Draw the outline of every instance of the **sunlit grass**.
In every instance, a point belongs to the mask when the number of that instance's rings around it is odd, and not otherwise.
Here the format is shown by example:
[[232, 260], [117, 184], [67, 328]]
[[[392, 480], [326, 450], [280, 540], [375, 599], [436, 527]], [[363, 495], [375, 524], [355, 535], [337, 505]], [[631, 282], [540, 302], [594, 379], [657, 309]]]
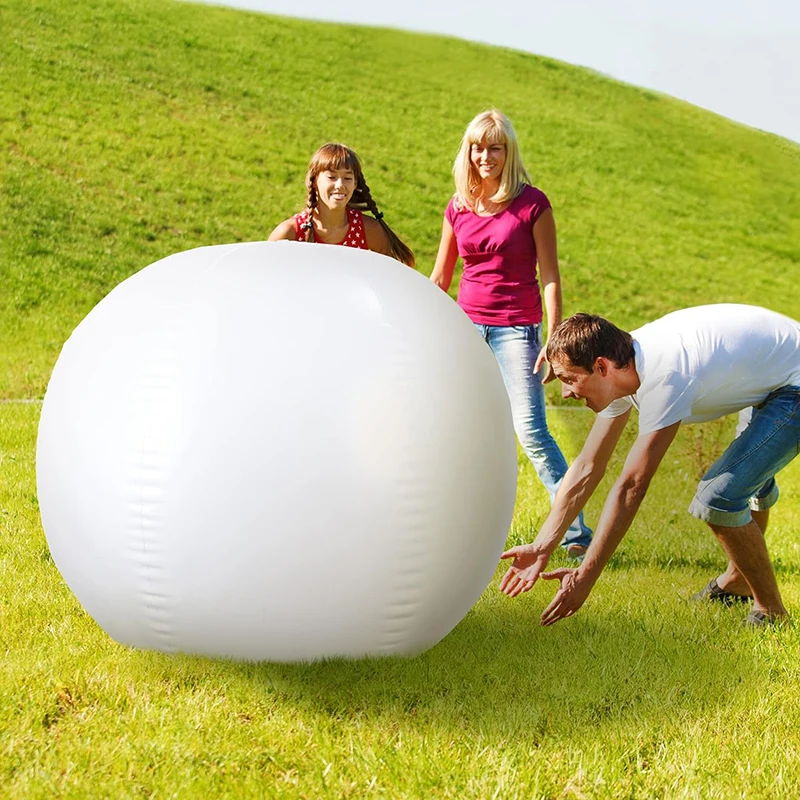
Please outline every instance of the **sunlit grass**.
[[[797, 627], [758, 633], [741, 629], [743, 610], [693, 606], [687, 597], [722, 567], [723, 557], [711, 535], [683, 511], [691, 496], [694, 440], [681, 435], [633, 527], [579, 615], [553, 628], [540, 628], [537, 617], [554, 592], [546, 583], [512, 601], [496, 590], [502, 568], [472, 611], [442, 643], [417, 657], [294, 665], [246, 664], [144, 652], [117, 645], [82, 611], [49, 557], [34, 498], [34, 447], [39, 405], [1, 405], [0, 420], [7, 447], [0, 468], [0, 599], [4, 667], [0, 684], [0, 795], [11, 797], [328, 797], [656, 797], [790, 797], [800, 788], [798, 716], [800, 711], [800, 638]], [[783, 594], [791, 610], [800, 606], [800, 554], [796, 540], [800, 470], [795, 463], [781, 477], [785, 496], [776, 509], [770, 541]], [[511, 536], [532, 532], [546, 513], [546, 498], [523, 461], [520, 499]], [[552, 412], [555, 427], [587, 428], [591, 414]], [[720, 440], [730, 432], [720, 423]]]
[[[466, 122], [484, 107], [499, 106], [515, 121], [528, 168], [555, 204], [567, 311], [597, 311], [630, 328], [678, 306], [726, 300], [759, 303], [797, 317], [800, 306], [800, 148], [659, 95], [537, 56], [433, 36], [297, 21], [159, 0], [0, 0], [0, 342], [0, 398], [40, 398], [63, 341], [92, 306], [122, 279], [159, 258], [194, 246], [260, 239], [303, 203], [302, 177], [310, 154], [327, 139], [343, 140], [360, 151], [371, 188], [391, 224], [417, 252], [420, 271], [430, 271], [452, 182], [450, 167]], [[503, 567], [464, 621], [437, 646], [415, 658], [291, 665], [245, 664], [136, 651], [116, 644], [84, 613], [51, 560], [37, 510], [34, 456], [39, 404], [0, 404], [0, 798], [88, 797], [690, 798], [791, 797], [800, 794], [800, 644], [796, 627], [758, 633], [741, 630], [742, 608], [694, 607], [687, 598], [723, 567], [722, 551], [703, 525], [685, 513], [696, 481], [733, 433], [731, 420], [681, 430], [631, 530], [578, 616], [546, 630], [537, 621], [555, 586], [543, 583], [514, 601], [495, 589]], [[786, 468], [768, 539], [786, 604], [795, 614], [800, 606], [800, 466]], [[508, 544], [531, 540], [548, 511], [544, 490], [521, 452], [519, 492]], [[588, 412], [556, 409], [548, 419], [568, 458], [576, 456], [593, 418]], [[616, 457], [587, 514], [595, 525], [604, 492], [622, 462]]]
[[595, 73], [525, 53], [439, 37], [286, 19], [162, 0], [3, 0], [0, 63], [0, 335], [9, 368], [0, 371], [0, 397], [41, 397], [61, 344], [87, 311], [122, 279], [167, 254], [201, 245], [265, 239], [275, 224], [304, 205], [303, 177], [310, 155], [326, 140], [343, 140], [360, 152], [373, 193], [391, 225], [417, 252], [420, 271], [431, 271], [444, 209], [453, 189], [451, 166], [466, 123], [481, 109], [498, 105], [515, 121], [528, 171], [553, 202], [558, 227], [566, 312], [586, 310], [602, 313], [629, 329], [681, 305], [728, 300], [760, 303], [791, 315], [800, 307], [796, 277], [800, 258], [800, 147], [669, 98], [615, 82]]

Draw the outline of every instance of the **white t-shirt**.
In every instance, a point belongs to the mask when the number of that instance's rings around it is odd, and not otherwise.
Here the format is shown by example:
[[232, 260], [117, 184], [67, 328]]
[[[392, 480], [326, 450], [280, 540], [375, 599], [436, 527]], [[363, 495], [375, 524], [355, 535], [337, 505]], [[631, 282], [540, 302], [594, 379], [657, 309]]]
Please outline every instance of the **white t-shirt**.
[[639, 410], [639, 435], [657, 431], [678, 422], [691, 423], [714, 419], [760, 403], [774, 390], [789, 385], [800, 386], [800, 323], [778, 313], [755, 306], [731, 304], [715, 304], [684, 309], [669, 314], [632, 332], [635, 354], [635, 367], [641, 383], [635, 394], [613, 402], [599, 414], [607, 418], [619, 416], [633, 406]]

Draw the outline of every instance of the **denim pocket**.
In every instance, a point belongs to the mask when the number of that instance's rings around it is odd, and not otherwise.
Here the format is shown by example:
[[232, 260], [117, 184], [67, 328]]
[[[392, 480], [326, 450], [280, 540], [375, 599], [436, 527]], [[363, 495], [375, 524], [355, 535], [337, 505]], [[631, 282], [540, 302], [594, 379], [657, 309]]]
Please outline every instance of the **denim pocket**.
[[537, 350], [541, 348], [541, 339], [540, 334], [541, 324], [533, 324], [535, 325], [514, 326], [514, 330], [515, 330], [522, 334], [527, 342], [535, 347]]

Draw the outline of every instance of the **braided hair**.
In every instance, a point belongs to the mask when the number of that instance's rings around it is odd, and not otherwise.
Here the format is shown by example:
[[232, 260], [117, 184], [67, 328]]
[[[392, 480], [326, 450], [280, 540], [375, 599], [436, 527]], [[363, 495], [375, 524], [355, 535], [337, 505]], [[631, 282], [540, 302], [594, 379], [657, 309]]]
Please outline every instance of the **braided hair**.
[[315, 242], [313, 222], [313, 213], [317, 203], [317, 193], [315, 184], [315, 180], [309, 183], [307, 178], [307, 194], [305, 211], [306, 217], [305, 221], [299, 226], [304, 235], [303, 241], [308, 242]]
[[384, 220], [384, 214], [379, 209], [371, 194], [370, 190], [364, 178], [363, 173], [359, 171], [357, 178], [357, 186], [349, 204], [352, 207], [362, 211], [369, 210], [382, 227], [387, 237], [390, 254], [397, 260], [413, 268], [415, 264], [415, 258], [412, 250], [395, 234]]
[[409, 266], [414, 266], [415, 260], [412, 250], [395, 234], [384, 220], [384, 214], [380, 211], [372, 196], [364, 177], [359, 156], [350, 148], [340, 143], [329, 143], [324, 145], [312, 156], [305, 179], [306, 193], [305, 211], [307, 219], [300, 226], [305, 235], [303, 241], [314, 242], [313, 214], [317, 206], [318, 200], [316, 185], [317, 178], [321, 172], [328, 170], [340, 170], [344, 169], [352, 171], [356, 180], [356, 186], [348, 206], [363, 212], [368, 210], [379, 223], [387, 236], [391, 256]]

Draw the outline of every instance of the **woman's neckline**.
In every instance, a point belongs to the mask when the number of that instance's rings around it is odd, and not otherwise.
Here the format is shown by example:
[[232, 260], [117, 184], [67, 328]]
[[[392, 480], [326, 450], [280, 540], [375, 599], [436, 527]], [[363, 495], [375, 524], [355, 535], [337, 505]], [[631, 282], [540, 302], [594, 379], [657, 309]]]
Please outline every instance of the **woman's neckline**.
[[511, 204], [515, 198], [503, 204], [494, 211], [479, 211], [473, 208], [472, 211], [476, 216], [487, 218], [494, 217], [498, 216], [508, 209]]
[[521, 195], [524, 188], [517, 195], [506, 202], [495, 211], [491, 212], [479, 211], [474, 208], [470, 209], [474, 215], [484, 218], [489, 218], [498, 216], [507, 210]]

